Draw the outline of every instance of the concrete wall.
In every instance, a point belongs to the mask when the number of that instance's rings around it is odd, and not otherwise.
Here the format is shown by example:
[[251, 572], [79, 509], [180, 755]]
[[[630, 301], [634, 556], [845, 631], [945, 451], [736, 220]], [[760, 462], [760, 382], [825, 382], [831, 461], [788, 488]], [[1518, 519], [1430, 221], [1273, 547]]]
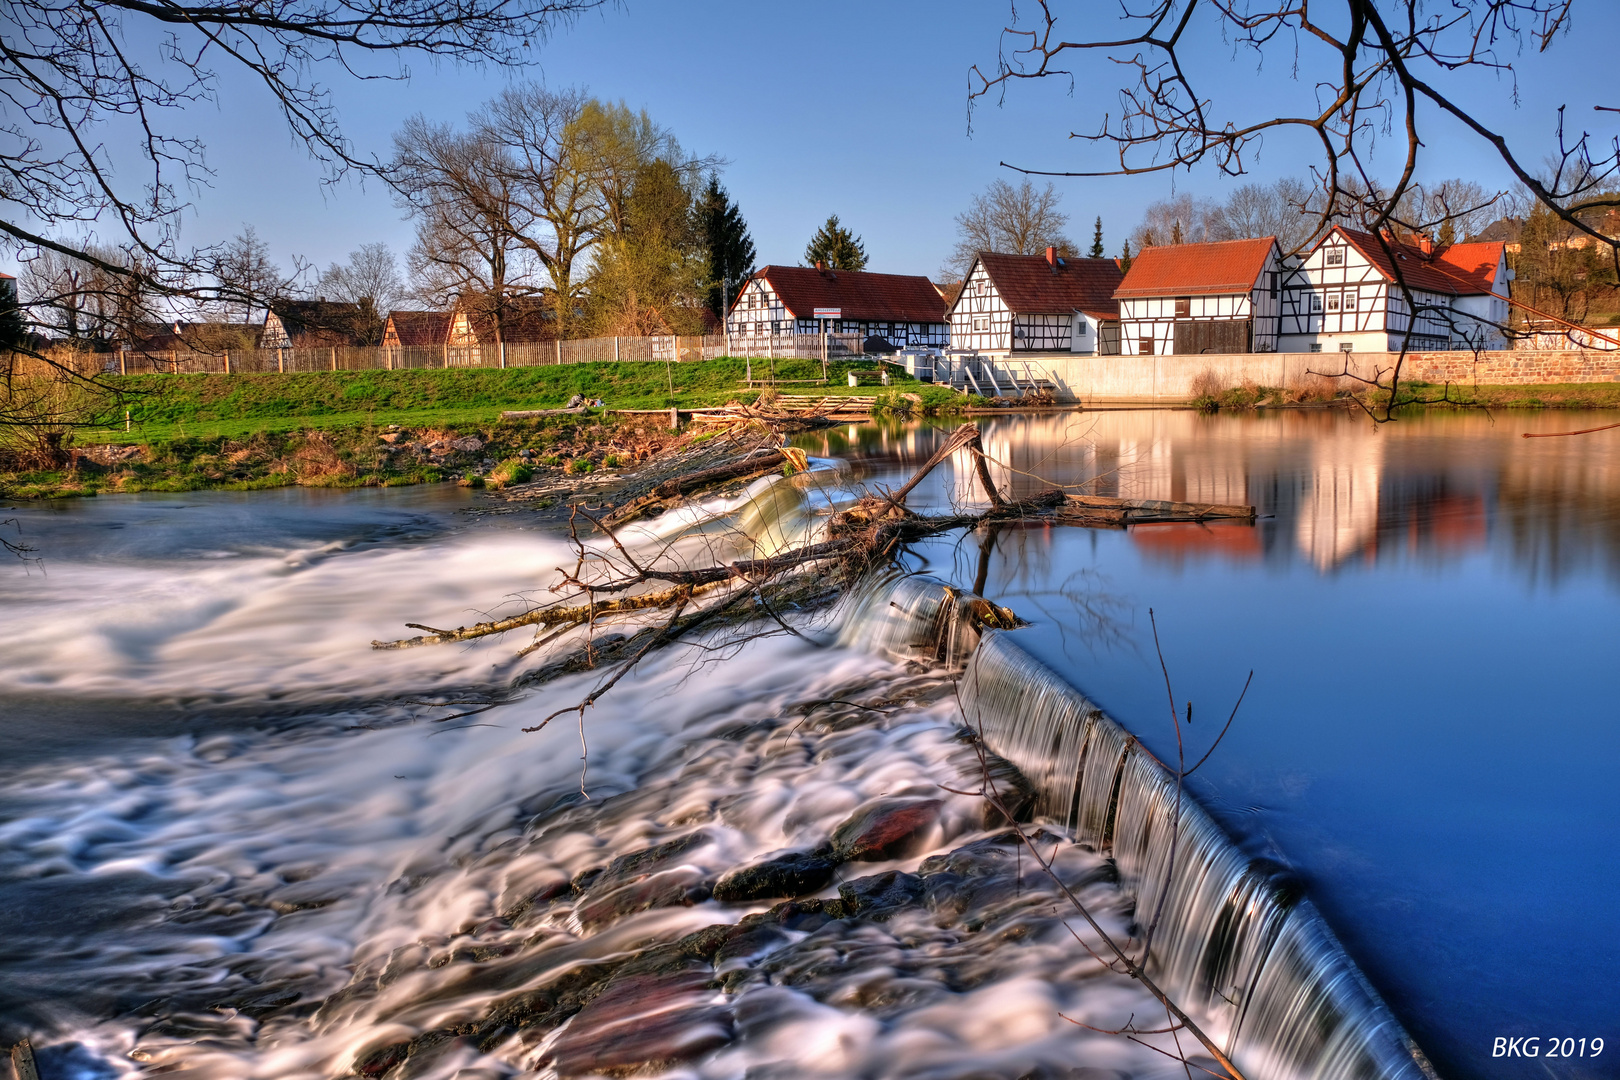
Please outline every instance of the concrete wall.
[[[1391, 370], [1398, 353], [1295, 353], [1275, 353], [1136, 356], [1031, 355], [1027, 358], [1047, 369], [1062, 398], [1089, 403], [1187, 402], [1193, 398], [1192, 383], [1208, 371], [1221, 387], [1232, 387], [1249, 383], [1270, 387], [1290, 387], [1314, 381], [1318, 376], [1346, 370], [1367, 379]], [[1620, 355], [1590, 351], [1534, 352], [1470, 352], [1411, 353], [1407, 355], [1402, 378], [1433, 382], [1488, 385], [1599, 382], [1620, 381]]]

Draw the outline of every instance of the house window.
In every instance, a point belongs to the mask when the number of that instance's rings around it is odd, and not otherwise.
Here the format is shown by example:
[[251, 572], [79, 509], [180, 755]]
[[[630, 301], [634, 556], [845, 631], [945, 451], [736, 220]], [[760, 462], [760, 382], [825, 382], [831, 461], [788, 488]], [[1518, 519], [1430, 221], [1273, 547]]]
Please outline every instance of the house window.
[[1345, 261], [1345, 255], [1343, 247], [1330, 247], [1325, 250], [1324, 262], [1326, 266], [1343, 266]]
[[1179, 297], [1174, 299], [1174, 315], [1177, 317], [1186, 317], [1190, 316], [1190, 298], [1184, 297]]
[[1310, 309], [1312, 313], [1320, 313], [1323, 309], [1323, 302], [1321, 294], [1312, 292], [1310, 299]]
[[1353, 342], [1344, 342], [1339, 344], [1339, 351], [1342, 353], [1349, 353], [1353, 351]]
[[1337, 292], [1330, 292], [1326, 298], [1326, 310], [1330, 313], [1340, 311], [1340, 294]]
[[1154, 342], [1152, 336], [1144, 336], [1139, 339], [1139, 355], [1151, 355], [1154, 350]]
[[1270, 297], [1274, 299], [1279, 298], [1280, 287], [1279, 283], [1281, 275], [1277, 272], [1268, 272], [1268, 289]]
[[1354, 290], [1346, 290], [1343, 295], [1343, 311], [1354, 311], [1357, 309], [1358, 293]]
[[1309, 348], [1309, 351], [1313, 353], [1319, 353], [1323, 351], [1322, 345], [1319, 343], [1312, 343]]
[[988, 330], [988, 318], [983, 316], [975, 316], [972, 321], [972, 329], [976, 332], [983, 332]]
[[980, 296], [985, 295], [986, 289], [986, 282], [983, 280], [979, 280], [974, 283], [974, 294]]
[[1077, 320], [1075, 326], [1075, 335], [1081, 337], [1087, 336], [1087, 324], [1082, 320]]

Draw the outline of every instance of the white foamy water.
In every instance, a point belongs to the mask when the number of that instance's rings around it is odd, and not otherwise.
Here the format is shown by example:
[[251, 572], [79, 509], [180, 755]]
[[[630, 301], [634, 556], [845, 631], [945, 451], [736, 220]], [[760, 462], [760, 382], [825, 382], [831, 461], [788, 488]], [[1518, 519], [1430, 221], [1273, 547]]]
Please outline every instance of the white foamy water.
[[[942, 679], [854, 650], [774, 637], [721, 656], [690, 646], [656, 655], [588, 712], [527, 735], [519, 729], [584, 697], [601, 674], [571, 675], [492, 711], [441, 724], [400, 698], [426, 690], [507, 686], [523, 633], [475, 645], [375, 653], [368, 642], [402, 635], [401, 623], [470, 624], [508, 596], [538, 595], [572, 554], [558, 538], [477, 529], [433, 542], [348, 550], [341, 544], [215, 559], [54, 560], [47, 576], [7, 576], [1, 601], [33, 630], [0, 646], [0, 681], [37, 699], [297, 701], [299, 721], [211, 727], [204, 710], [187, 736], [93, 744], [0, 778], [0, 1036], [34, 1038], [45, 1076], [109, 1076], [165, 1069], [200, 1077], [463, 1077], [581, 1075], [618, 1067], [592, 1056], [637, 1037], [666, 1039], [641, 1070], [715, 1079], [810, 1075], [887, 1077], [1180, 1075], [1164, 1056], [1063, 1019], [1107, 1027], [1163, 1013], [1125, 980], [1103, 973], [1063, 923], [1052, 895], [1013, 846], [985, 831], [980, 801], [946, 789], [976, 787], [979, 762], [958, 734], [957, 704]], [[853, 813], [896, 803], [930, 810], [911, 846], [886, 861], [844, 862], [818, 897], [852, 887], [861, 913], [789, 912], [717, 944], [674, 946], [705, 926], [729, 927], [779, 901], [719, 902], [709, 894], [726, 872], [782, 851], [816, 852]], [[1127, 916], [1099, 858], [1050, 837], [1064, 875], [1121, 928]]]

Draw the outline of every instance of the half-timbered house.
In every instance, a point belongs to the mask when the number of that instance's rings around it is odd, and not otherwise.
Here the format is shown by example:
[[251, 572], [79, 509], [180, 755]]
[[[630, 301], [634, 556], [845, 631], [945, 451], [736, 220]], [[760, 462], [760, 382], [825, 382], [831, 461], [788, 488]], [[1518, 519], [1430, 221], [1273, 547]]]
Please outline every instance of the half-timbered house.
[[389, 349], [443, 347], [447, 342], [453, 314], [448, 312], [396, 310], [390, 313], [385, 324], [382, 346]]
[[[1372, 234], [1335, 225], [1288, 277], [1283, 290], [1282, 348], [1288, 351], [1371, 352], [1505, 347], [1500, 329], [1507, 321], [1509, 277], [1502, 242], [1466, 243], [1435, 251], [1426, 243], [1382, 242]], [[1415, 313], [1398, 281], [1404, 283], [1416, 305]]]
[[1112, 297], [1124, 276], [1115, 260], [1086, 258], [1063, 259], [1050, 247], [1044, 256], [979, 252], [950, 311], [951, 347], [992, 358], [1037, 353], [1118, 354], [1118, 302]]
[[[756, 271], [746, 282], [728, 311], [727, 326], [733, 353], [765, 351], [776, 336], [827, 332], [880, 338], [897, 347], [944, 347], [950, 342], [945, 302], [937, 287], [925, 277], [810, 267], [768, 265]], [[839, 312], [837, 318], [817, 319], [816, 310]]]
[[336, 302], [319, 299], [310, 301], [276, 300], [271, 302], [259, 340], [259, 347], [265, 349], [349, 347], [368, 344], [378, 340], [369, 333], [376, 316], [360, 304]]
[[1151, 247], [1139, 252], [1114, 295], [1119, 301], [1121, 353], [1127, 355], [1271, 352], [1277, 350], [1283, 263], [1275, 237]]

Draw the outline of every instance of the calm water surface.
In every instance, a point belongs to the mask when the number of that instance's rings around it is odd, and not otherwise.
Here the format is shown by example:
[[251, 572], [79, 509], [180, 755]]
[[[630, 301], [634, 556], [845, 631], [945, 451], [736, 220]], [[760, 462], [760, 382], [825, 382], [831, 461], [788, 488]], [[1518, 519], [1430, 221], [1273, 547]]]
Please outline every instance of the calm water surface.
[[[1614, 660], [1620, 640], [1620, 431], [1562, 439], [1521, 439], [1521, 432], [1585, 428], [1613, 417], [1570, 414], [1431, 415], [1378, 427], [1342, 412], [1203, 417], [1192, 412], [1137, 411], [997, 418], [984, 425], [1000, 483], [1025, 496], [1055, 482], [1102, 495], [1255, 504], [1257, 524], [1144, 526], [1128, 530], [1020, 529], [930, 544], [914, 551], [917, 566], [966, 585], [983, 575], [984, 591], [1034, 623], [1022, 641], [1171, 761], [1177, 746], [1148, 616], [1154, 612], [1179, 711], [1193, 701], [1188, 753], [1201, 754], [1226, 719], [1250, 668], [1255, 680], [1227, 739], [1199, 775], [1199, 793], [1249, 849], [1293, 866], [1361, 964], [1445, 1076], [1620, 1076], [1620, 715]], [[924, 460], [948, 429], [870, 426], [805, 437], [815, 451], [855, 458], [868, 481], [897, 482]], [[1491, 1057], [1497, 1036], [1604, 1037], [1610, 1052], [1595, 1060], [1508, 1062]], [[944, 467], [923, 496], [936, 506], [975, 497], [965, 469]]]

